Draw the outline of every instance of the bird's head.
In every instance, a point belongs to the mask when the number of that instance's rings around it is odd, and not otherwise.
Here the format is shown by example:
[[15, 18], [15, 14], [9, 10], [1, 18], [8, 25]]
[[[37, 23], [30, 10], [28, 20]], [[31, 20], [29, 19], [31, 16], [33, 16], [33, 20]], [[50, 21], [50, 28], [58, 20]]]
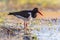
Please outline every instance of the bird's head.
[[37, 13], [38, 13], [43, 16], [43, 14], [37, 9], [39, 8], [34, 8], [32, 11], [32, 16], [34, 19], [37, 15]]
[[38, 12], [38, 8], [34, 8], [33, 11], [34, 12]]
[[39, 13], [40, 15], [44, 15], [42, 14], [41, 13], [38, 9], [39, 8], [34, 8], [32, 12], [36, 13], [34, 14]]

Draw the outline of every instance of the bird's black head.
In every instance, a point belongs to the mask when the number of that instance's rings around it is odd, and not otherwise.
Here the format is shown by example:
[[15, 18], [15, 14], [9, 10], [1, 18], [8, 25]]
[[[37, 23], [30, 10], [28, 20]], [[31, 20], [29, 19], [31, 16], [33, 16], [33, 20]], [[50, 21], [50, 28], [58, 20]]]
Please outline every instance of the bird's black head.
[[38, 12], [38, 8], [34, 8], [32, 11], [32, 12], [37, 13]]
[[35, 18], [36, 18], [38, 12], [41, 16], [42, 15], [40, 11], [39, 12], [38, 8], [34, 8], [32, 11], [32, 17]]

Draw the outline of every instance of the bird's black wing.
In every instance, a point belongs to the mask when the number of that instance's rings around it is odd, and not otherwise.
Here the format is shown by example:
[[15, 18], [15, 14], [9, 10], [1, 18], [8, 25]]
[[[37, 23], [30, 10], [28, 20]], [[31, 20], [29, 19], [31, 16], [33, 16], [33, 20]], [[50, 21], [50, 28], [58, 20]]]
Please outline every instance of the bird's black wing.
[[29, 13], [30, 12], [32, 11], [26, 10], [24, 11], [17, 12], [9, 13], [9, 15], [14, 15], [14, 16], [18, 15], [24, 17], [24, 18], [28, 18], [30, 16]]

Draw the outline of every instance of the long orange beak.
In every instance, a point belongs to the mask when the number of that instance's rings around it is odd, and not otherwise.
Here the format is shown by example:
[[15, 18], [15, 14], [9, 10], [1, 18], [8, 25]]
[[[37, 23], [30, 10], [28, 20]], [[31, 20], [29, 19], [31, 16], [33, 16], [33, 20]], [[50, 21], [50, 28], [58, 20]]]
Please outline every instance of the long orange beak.
[[43, 14], [42, 13], [38, 11], [39, 14], [43, 16]]

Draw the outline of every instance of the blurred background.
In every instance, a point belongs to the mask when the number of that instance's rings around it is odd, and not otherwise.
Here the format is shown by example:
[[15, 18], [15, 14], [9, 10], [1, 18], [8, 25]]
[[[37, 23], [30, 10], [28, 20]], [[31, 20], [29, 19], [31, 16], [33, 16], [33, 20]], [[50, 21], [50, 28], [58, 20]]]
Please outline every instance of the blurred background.
[[55, 9], [60, 9], [60, 0], [0, 0], [0, 8], [1, 12], [3, 10], [7, 11], [5, 10], [9, 11], [8, 10], [10, 11], [15, 10], [27, 9], [31, 8], [30, 9], [35, 7], [39, 7], [41, 9], [52, 9], [57, 10]]
[[[7, 19], [8, 21], [8, 19], [12, 20], [21, 20], [13, 16], [8, 16], [9, 11], [10, 12], [13, 12], [25, 10], [31, 10], [36, 7], [39, 8], [40, 12], [44, 15], [42, 16], [38, 14], [36, 15], [39, 15], [35, 18], [40, 19], [60, 19], [60, 0], [0, 0], [0, 20], [1, 22]], [[21, 22], [22, 21], [20, 21], [20, 22]]]

